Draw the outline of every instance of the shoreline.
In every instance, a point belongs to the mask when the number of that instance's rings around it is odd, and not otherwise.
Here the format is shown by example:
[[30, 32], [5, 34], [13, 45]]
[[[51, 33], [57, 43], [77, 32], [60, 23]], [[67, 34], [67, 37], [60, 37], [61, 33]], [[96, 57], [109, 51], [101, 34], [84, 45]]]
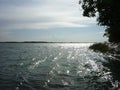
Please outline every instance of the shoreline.
[[95, 42], [52, 42], [40, 41], [24, 41], [22, 42], [0, 42], [1, 43], [97, 43]]

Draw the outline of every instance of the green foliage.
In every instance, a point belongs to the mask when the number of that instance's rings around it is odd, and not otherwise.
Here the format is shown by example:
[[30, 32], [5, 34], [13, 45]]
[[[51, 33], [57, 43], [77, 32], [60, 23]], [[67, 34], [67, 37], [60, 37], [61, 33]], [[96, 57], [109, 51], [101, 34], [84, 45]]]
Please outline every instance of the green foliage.
[[108, 37], [110, 42], [112, 42], [116, 43], [120, 42], [120, 8], [119, 10], [120, 6], [120, 0], [80, 0], [82, 5], [83, 11], [83, 16], [89, 17], [93, 17], [97, 16], [97, 20], [99, 25], [106, 26], [108, 26], [105, 28], [107, 28], [105, 33], [105, 37], [106, 36]]
[[113, 26], [115, 27], [112, 26], [110, 27], [105, 30], [105, 34], [104, 35], [108, 37], [109, 42], [119, 43], [120, 41], [120, 26]]
[[96, 43], [92, 45], [88, 48], [91, 49], [92, 49], [92, 50], [100, 52], [105, 53], [109, 51], [110, 51], [110, 50], [109, 46], [105, 43]]

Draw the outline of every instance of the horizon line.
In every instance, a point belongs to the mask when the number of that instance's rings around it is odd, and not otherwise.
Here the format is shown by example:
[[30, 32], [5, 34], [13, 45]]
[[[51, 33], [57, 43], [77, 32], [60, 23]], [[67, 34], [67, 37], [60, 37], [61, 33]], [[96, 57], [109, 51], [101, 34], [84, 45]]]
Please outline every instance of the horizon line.
[[65, 41], [61, 42], [63, 41], [0, 41], [0, 43], [99, 43], [97, 42], [80, 42], [68, 41], [67, 42]]

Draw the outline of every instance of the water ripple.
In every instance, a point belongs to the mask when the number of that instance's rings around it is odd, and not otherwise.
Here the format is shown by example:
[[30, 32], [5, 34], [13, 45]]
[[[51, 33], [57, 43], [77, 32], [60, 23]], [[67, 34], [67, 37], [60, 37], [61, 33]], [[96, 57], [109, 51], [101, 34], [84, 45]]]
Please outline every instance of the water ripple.
[[[1, 59], [0, 62], [2, 63], [0, 66], [1, 69], [0, 74], [0, 86], [1, 90], [57, 90], [107, 90], [117, 88], [119, 87], [119, 81], [113, 81], [112, 72], [111, 72], [109, 67], [104, 66], [103, 64], [107, 65], [108, 63], [107, 59], [105, 58], [110, 58], [100, 53], [96, 53], [88, 49], [89, 43], [88, 44], [82, 43], [84, 44], [79, 44], [75, 43], [77, 44], [29, 44], [13, 45], [9, 46], [5, 45], [1, 47], [3, 48], [0, 50], [1, 55]], [[6, 52], [7, 50], [7, 53], [5, 53], [2, 49], [5, 49]], [[12, 46], [12, 49], [8, 48]]]

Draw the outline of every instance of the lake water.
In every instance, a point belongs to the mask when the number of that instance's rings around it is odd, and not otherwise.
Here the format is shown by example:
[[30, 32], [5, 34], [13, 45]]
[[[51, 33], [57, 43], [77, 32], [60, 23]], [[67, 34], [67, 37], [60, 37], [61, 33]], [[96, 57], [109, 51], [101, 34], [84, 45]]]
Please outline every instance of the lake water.
[[88, 49], [88, 47], [93, 43], [0, 43], [0, 90], [120, 90], [119, 87], [119, 76], [120, 74], [118, 73], [120, 68], [116, 67], [115, 67], [118, 63], [116, 65], [112, 64], [115, 62], [110, 62], [112, 57], [111, 55], [107, 55], [100, 53], [93, 52], [93, 51]]

